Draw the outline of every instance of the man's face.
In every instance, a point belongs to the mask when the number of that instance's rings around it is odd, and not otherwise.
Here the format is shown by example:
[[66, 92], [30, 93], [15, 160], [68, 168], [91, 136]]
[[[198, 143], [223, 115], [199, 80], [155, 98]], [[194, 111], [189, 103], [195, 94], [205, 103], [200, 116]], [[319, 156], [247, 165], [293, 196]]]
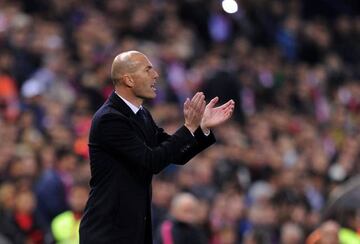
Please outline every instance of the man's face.
[[156, 97], [156, 90], [155, 86], [156, 80], [159, 76], [158, 74], [148, 59], [145, 55], [140, 54], [135, 56], [133, 60], [136, 62], [136, 71], [130, 74], [130, 77], [133, 79], [134, 83], [133, 89], [132, 89], [135, 96], [142, 99], [152, 99]]
[[72, 210], [76, 212], [82, 212], [84, 209], [87, 201], [88, 195], [89, 194], [88, 189], [82, 186], [76, 186], [72, 188], [70, 192], [69, 202]]

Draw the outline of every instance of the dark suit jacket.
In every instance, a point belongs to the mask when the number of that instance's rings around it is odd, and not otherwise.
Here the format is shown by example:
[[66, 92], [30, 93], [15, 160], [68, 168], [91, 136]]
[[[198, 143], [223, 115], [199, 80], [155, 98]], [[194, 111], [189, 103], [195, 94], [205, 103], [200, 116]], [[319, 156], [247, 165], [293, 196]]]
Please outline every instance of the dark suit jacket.
[[152, 243], [151, 216], [150, 206], [151, 200], [151, 185], [152, 175], [158, 173], [171, 163], [178, 164], [184, 164], [195, 155], [215, 142], [212, 132], [207, 138], [202, 132], [200, 128], [192, 135], [186, 127], [182, 126], [171, 136], [156, 126], [149, 112], [145, 110], [150, 125], [146, 126], [138, 120], [130, 108], [113, 92], [112, 94], [102, 107], [94, 114], [89, 140], [91, 175], [90, 185], [91, 189], [89, 198], [80, 227], [80, 243], [87, 244], [97, 244], [106, 243], [110, 244], [121, 243], [129, 244], [136, 243]]

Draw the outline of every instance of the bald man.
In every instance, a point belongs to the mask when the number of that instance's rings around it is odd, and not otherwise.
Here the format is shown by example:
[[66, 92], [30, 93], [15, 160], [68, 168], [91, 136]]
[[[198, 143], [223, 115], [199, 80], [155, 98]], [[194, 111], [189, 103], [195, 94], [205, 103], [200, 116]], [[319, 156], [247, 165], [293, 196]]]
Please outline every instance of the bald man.
[[145, 55], [137, 51], [129, 51], [120, 54], [114, 59], [111, 70], [111, 76], [114, 86], [114, 91], [103, 105], [94, 115], [89, 138], [89, 145], [91, 176], [90, 184], [91, 190], [82, 221], [80, 227], [80, 243], [87, 244], [116, 243], [135, 244], [152, 243], [151, 214], [151, 182], [153, 174], [157, 174], [171, 163], [180, 165], [184, 164], [197, 154], [215, 142], [211, 128], [224, 122], [231, 117], [234, 107], [234, 102], [230, 101], [219, 107], [215, 107], [218, 97], [214, 98], [206, 105], [204, 94], [200, 92], [196, 93], [192, 99], [187, 99], [184, 104], [184, 124], [173, 135], [169, 135], [156, 125], [148, 110], [142, 106], [145, 99], [152, 99], [156, 97], [156, 81], [159, 76], [149, 60]]
[[199, 223], [199, 213], [200, 203], [192, 194], [186, 193], [179, 193], [172, 200], [170, 209], [171, 217], [163, 222], [160, 227], [156, 234], [156, 243], [162, 244], [171, 243], [175, 244], [179, 243], [194, 244], [203, 244], [208, 243], [204, 230], [203, 230], [196, 225]]

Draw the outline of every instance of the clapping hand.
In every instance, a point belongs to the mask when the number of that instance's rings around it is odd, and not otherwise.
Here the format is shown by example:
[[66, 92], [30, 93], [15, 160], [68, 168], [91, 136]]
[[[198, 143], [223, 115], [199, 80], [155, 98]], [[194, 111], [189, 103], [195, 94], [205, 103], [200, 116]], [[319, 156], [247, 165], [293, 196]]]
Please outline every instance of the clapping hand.
[[211, 128], [221, 124], [228, 120], [232, 115], [234, 110], [235, 104], [234, 100], [230, 100], [224, 104], [220, 106], [216, 107], [214, 107], [217, 102], [218, 102], [219, 98], [215, 97], [206, 105], [204, 113], [201, 122], [201, 127], [203, 131], [207, 131]]
[[195, 131], [200, 125], [201, 120], [202, 120], [205, 109], [206, 103], [204, 94], [201, 92], [197, 92], [191, 100], [187, 98], [184, 104], [184, 109], [185, 125], [193, 134]]

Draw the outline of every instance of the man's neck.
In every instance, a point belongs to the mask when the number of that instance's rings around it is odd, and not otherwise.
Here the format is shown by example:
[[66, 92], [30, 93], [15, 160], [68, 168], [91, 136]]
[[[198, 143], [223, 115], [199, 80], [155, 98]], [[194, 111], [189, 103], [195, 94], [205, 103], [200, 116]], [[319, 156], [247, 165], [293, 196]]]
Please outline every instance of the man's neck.
[[115, 91], [116, 95], [122, 100], [123, 100], [123, 103], [124, 101], [126, 105], [132, 110], [134, 114], [138, 114], [136, 113], [140, 110], [138, 109], [141, 109], [141, 105], [139, 106], [138, 106], [127, 99], [119, 94], [117, 93], [119, 92]]
[[143, 100], [139, 98], [135, 97], [132, 95], [128, 94], [128, 93], [123, 91], [119, 89], [115, 89], [115, 93], [121, 97], [122, 98], [129, 102], [135, 106], [139, 108], [140, 108], [143, 102]]

